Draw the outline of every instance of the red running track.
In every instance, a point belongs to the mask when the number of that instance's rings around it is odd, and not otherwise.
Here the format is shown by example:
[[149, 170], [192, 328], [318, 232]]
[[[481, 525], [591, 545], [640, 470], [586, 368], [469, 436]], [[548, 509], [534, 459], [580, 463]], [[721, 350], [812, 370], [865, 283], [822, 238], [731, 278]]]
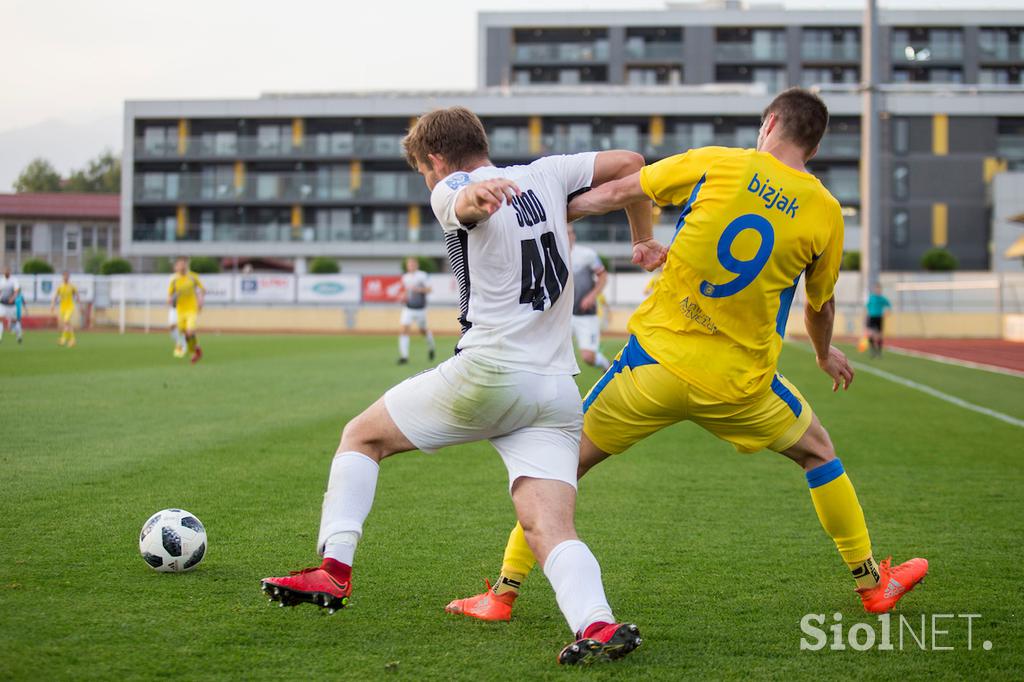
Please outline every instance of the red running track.
[[946, 357], [951, 359], [989, 365], [1024, 372], [1024, 343], [993, 339], [909, 339], [905, 338], [891, 339], [886, 338], [885, 342], [886, 346]]

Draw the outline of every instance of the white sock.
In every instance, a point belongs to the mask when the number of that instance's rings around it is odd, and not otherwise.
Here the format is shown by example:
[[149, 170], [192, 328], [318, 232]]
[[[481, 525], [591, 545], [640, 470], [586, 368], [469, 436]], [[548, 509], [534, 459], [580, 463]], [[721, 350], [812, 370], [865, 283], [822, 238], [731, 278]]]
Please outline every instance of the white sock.
[[427, 330], [425, 333], [425, 337], [429, 348], [431, 351], [435, 351], [435, 343], [433, 335], [431, 331]]
[[599, 351], [595, 351], [595, 365], [601, 369], [601, 370], [606, 371], [610, 366], [610, 361]]
[[180, 337], [177, 328], [170, 329], [170, 336], [176, 347], [181, 345]]
[[579, 540], [567, 540], [556, 546], [549, 554], [543, 569], [555, 592], [557, 602], [571, 630], [575, 633], [582, 633], [590, 624], [600, 621], [611, 623], [615, 622], [604, 592], [599, 564], [587, 546]]
[[20, 339], [22, 338], [22, 326], [20, 321], [14, 323], [14, 330], [17, 338]]
[[346, 531], [333, 534], [326, 539], [323, 555], [325, 558], [329, 558], [349, 566], [353, 566], [355, 550], [359, 539], [359, 534], [353, 531]]
[[[327, 490], [324, 497], [317, 549], [319, 554], [326, 555], [327, 546], [332, 544], [332, 549], [345, 553], [349, 561], [331, 557], [350, 565], [356, 548], [351, 533], [358, 540], [362, 533], [362, 525], [372, 506], [378, 477], [379, 466], [376, 461], [358, 452], [343, 452], [335, 455], [331, 467]], [[351, 550], [344, 548], [338, 545], [351, 545]]]
[[399, 336], [399, 349], [401, 358], [408, 358], [409, 350], [410, 340], [408, 335], [403, 334]]
[[0, 319], [0, 340], [2, 340], [4, 332], [4, 327], [5, 327], [4, 323], [2, 319]]

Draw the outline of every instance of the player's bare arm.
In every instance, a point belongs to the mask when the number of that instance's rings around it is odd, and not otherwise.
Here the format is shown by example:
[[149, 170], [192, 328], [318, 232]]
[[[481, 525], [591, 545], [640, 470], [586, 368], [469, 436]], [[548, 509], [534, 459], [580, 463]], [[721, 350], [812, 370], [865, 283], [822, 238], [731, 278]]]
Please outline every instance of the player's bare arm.
[[457, 196], [455, 206], [456, 217], [463, 225], [471, 225], [485, 220], [495, 213], [505, 202], [511, 202], [512, 198], [522, 193], [515, 181], [500, 178], [468, 184]]
[[575, 197], [569, 205], [569, 216], [570, 220], [589, 215], [602, 215], [614, 210], [625, 209], [629, 220], [633, 243], [633, 263], [638, 265], [651, 272], [664, 263], [668, 250], [653, 238], [653, 219], [650, 199], [641, 188], [639, 168], [625, 176], [601, 184], [592, 190]]
[[808, 334], [815, 351], [817, 364], [821, 369], [833, 379], [833, 392], [838, 391], [841, 384], [844, 390], [848, 389], [854, 378], [854, 371], [843, 352], [831, 345], [835, 312], [835, 301], [833, 297], [824, 304], [820, 310], [816, 310], [808, 303], [805, 308], [805, 323]]

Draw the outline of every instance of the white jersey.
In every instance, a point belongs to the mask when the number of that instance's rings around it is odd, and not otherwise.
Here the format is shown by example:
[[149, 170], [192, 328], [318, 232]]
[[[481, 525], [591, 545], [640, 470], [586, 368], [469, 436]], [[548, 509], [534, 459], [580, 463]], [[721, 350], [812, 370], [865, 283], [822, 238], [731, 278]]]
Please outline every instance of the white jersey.
[[401, 280], [406, 296], [406, 307], [413, 310], [425, 309], [427, 302], [427, 295], [422, 292], [416, 292], [414, 289], [427, 287], [429, 283], [429, 276], [425, 271], [417, 270], [418, 271], [403, 274]]
[[[574, 295], [569, 260], [566, 209], [570, 196], [588, 188], [592, 181], [596, 152], [546, 157], [527, 165], [498, 168], [492, 166], [451, 174], [436, 185], [431, 196], [432, 209], [445, 232], [449, 255], [462, 297], [462, 322], [464, 334], [457, 347], [503, 367], [546, 375], [579, 373], [571, 343], [571, 318]], [[475, 225], [461, 225], [454, 210], [458, 193], [469, 183], [498, 178], [513, 180], [523, 193], [485, 220]]]
[[581, 301], [596, 287], [595, 276], [606, 270], [596, 251], [577, 243], [572, 247], [571, 262], [574, 285], [574, 296], [573, 315], [596, 315], [596, 307], [585, 311], [580, 306]]
[[10, 277], [4, 277], [0, 278], [0, 302], [4, 305], [14, 305], [17, 291], [21, 288], [18, 280], [12, 276]]

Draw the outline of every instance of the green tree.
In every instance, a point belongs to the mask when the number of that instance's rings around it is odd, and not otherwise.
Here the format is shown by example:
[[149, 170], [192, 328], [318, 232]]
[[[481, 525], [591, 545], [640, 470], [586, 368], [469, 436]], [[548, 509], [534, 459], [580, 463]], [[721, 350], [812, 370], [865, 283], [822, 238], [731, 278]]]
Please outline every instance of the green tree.
[[314, 257], [309, 264], [309, 272], [312, 274], [335, 274], [340, 272], [340, 267], [335, 259], [324, 257]]
[[120, 159], [108, 149], [95, 158], [89, 161], [84, 169], [72, 171], [64, 186], [64, 191], [73, 192], [96, 193], [119, 193], [121, 188], [121, 168]]
[[103, 250], [95, 248], [90, 248], [83, 254], [83, 269], [86, 273], [95, 275], [100, 273], [101, 268], [104, 262], [107, 258], [107, 253]]
[[103, 263], [100, 269], [101, 274], [106, 275], [127, 274], [131, 272], [132, 268], [130, 262], [121, 258], [111, 258]]
[[861, 262], [861, 256], [860, 251], [845, 251], [842, 256], [841, 267], [842, 270], [851, 271], [855, 271], [860, 270]]
[[189, 269], [199, 274], [208, 274], [219, 273], [221, 269], [219, 261], [216, 258], [208, 256], [195, 256], [190, 259], [189, 264]]
[[951, 271], [956, 270], [958, 266], [958, 262], [954, 255], [945, 248], [938, 247], [927, 250], [923, 255], [921, 261], [921, 265], [924, 270], [931, 271]]
[[14, 190], [19, 193], [32, 192], [59, 192], [62, 188], [62, 180], [59, 173], [50, 162], [42, 158], [36, 158], [25, 167], [13, 184]]
[[55, 272], [53, 266], [44, 260], [37, 258], [31, 258], [23, 262], [22, 267], [23, 273], [32, 275], [37, 274], [51, 274]]
[[168, 274], [173, 272], [173, 264], [169, 257], [161, 256], [155, 259], [153, 266], [153, 270], [155, 273]]

